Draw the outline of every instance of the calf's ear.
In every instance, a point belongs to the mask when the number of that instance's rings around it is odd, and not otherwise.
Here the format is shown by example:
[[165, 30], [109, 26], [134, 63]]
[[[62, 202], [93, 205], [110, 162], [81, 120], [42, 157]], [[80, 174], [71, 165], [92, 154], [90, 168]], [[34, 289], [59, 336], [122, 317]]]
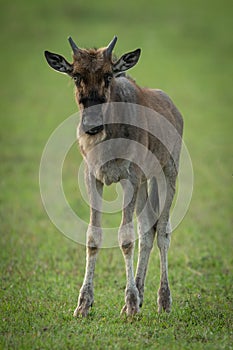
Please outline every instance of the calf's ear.
[[51, 67], [55, 70], [59, 72], [64, 73], [69, 75], [72, 73], [73, 69], [73, 65], [67, 62], [65, 58], [58, 54], [53, 53], [48, 51], [45, 51], [44, 54], [47, 61], [50, 66]]
[[114, 73], [118, 73], [123, 72], [133, 67], [138, 62], [140, 55], [141, 51], [140, 49], [136, 49], [135, 51], [130, 52], [123, 55], [120, 59], [113, 63], [113, 71]]

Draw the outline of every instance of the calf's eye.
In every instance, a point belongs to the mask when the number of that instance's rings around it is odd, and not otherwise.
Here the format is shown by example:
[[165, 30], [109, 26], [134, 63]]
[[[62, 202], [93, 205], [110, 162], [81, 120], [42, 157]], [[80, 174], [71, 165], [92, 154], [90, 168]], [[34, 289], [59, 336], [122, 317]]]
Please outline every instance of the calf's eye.
[[77, 75], [76, 73], [73, 77], [74, 82], [76, 83], [80, 83], [81, 79], [81, 75], [77, 73]]
[[108, 85], [111, 81], [113, 77], [114, 76], [110, 73], [106, 73], [104, 76], [105, 84]]

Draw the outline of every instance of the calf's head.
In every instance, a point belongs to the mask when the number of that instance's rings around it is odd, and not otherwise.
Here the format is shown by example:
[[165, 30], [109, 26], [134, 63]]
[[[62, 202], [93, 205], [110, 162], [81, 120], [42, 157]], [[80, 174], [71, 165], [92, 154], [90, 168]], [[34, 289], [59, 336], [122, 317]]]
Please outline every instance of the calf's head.
[[[102, 131], [104, 127], [103, 122], [103, 104], [111, 101], [111, 90], [114, 83], [114, 79], [116, 75], [129, 69], [137, 63], [140, 55], [140, 49], [125, 54], [118, 60], [113, 62], [112, 53], [117, 40], [116, 35], [107, 47], [98, 49], [80, 49], [74, 42], [70, 36], [68, 39], [73, 52], [73, 63], [69, 63], [63, 56], [45, 50], [45, 56], [48, 63], [52, 68], [59, 72], [69, 75], [74, 80], [76, 91], [76, 98], [81, 114], [81, 120], [83, 131], [90, 135], [94, 135]], [[88, 108], [94, 106], [96, 108]]]

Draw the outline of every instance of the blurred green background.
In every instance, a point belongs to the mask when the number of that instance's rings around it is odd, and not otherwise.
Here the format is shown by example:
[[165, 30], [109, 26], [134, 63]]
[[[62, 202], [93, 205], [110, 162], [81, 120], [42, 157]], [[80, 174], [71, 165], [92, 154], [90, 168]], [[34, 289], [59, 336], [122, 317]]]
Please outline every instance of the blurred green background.
[[[170, 256], [172, 268], [171, 275], [176, 293], [177, 302], [175, 310], [192, 291], [198, 292], [201, 282], [203, 290], [212, 290], [207, 300], [211, 309], [216, 309], [220, 296], [226, 303], [223, 311], [228, 323], [232, 320], [227, 313], [232, 306], [232, 294], [228, 288], [232, 279], [232, 120], [233, 34], [232, 1], [199, 0], [159, 1], [73, 1], [51, 0], [7, 2], [1, 0], [0, 15], [1, 122], [0, 131], [0, 194], [1, 236], [2, 306], [1, 319], [3, 347], [8, 348], [33, 348], [40, 348], [46, 332], [45, 348], [66, 348], [75, 346], [75, 337], [65, 343], [65, 335], [71, 328], [76, 330], [76, 323], [68, 317], [60, 320], [57, 312], [63, 315], [72, 314], [70, 310], [75, 306], [77, 290], [81, 285], [85, 259], [85, 249], [65, 239], [50, 222], [40, 200], [38, 172], [43, 148], [54, 129], [69, 116], [78, 110], [74, 100], [73, 85], [69, 78], [51, 71], [42, 55], [45, 49], [64, 55], [70, 61], [71, 54], [67, 39], [70, 34], [80, 47], [99, 47], [107, 45], [114, 35], [119, 36], [115, 51], [118, 56], [139, 46], [142, 50], [140, 61], [130, 73], [139, 85], [163, 89], [172, 98], [184, 117], [184, 139], [193, 163], [195, 180], [193, 197], [188, 214], [174, 235]], [[109, 295], [115, 292], [115, 286], [108, 282], [108, 276], [118, 276], [124, 286], [123, 260], [119, 257], [121, 253], [115, 250], [107, 250], [99, 260], [99, 276], [105, 276], [99, 287], [104, 301], [118, 305], [118, 299], [110, 299]], [[81, 201], [76, 182], [77, 169], [81, 159], [77, 149], [73, 147], [67, 157], [64, 167], [64, 187], [71, 206], [88, 219], [88, 206]], [[228, 328], [221, 331], [216, 327], [213, 337], [192, 338], [191, 328], [186, 335], [177, 329], [167, 327], [177, 333], [176, 338], [190, 350], [194, 340], [198, 346], [206, 341], [212, 350], [221, 338], [223, 348], [230, 345]], [[141, 328], [146, 324], [141, 322], [132, 346], [140, 348], [146, 338], [153, 345], [153, 321], [149, 326], [152, 338]], [[81, 349], [88, 342], [88, 323], [82, 322]], [[123, 348], [124, 335], [117, 338], [113, 327], [110, 333], [117, 348]], [[150, 264], [149, 276], [158, 275], [157, 253]], [[64, 321], [65, 326], [62, 340], [53, 336]], [[99, 343], [111, 348], [112, 344], [106, 333]], [[121, 220], [118, 213], [115, 218], [108, 217], [109, 223]], [[159, 328], [162, 344], [167, 331]], [[39, 321], [36, 307], [37, 301], [43, 318]], [[212, 273], [209, 286], [205, 278], [207, 272]], [[105, 293], [105, 284], [109, 283], [110, 293]], [[122, 286], [117, 292], [123, 301]], [[115, 318], [110, 310], [106, 317]], [[31, 333], [29, 337], [19, 335]], [[62, 290], [66, 284], [69, 290]], [[111, 266], [110, 270], [105, 270], [106, 266]]]

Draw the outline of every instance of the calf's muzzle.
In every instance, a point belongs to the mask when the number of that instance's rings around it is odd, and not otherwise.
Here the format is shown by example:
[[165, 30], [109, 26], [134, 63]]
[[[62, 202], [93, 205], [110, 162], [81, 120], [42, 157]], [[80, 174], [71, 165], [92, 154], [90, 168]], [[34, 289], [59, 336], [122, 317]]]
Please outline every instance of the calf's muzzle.
[[86, 134], [93, 135], [94, 135], [100, 132], [104, 129], [103, 122], [103, 117], [101, 108], [99, 106], [95, 106], [93, 110], [89, 110], [87, 111], [84, 109], [82, 116], [82, 126], [83, 130]]

